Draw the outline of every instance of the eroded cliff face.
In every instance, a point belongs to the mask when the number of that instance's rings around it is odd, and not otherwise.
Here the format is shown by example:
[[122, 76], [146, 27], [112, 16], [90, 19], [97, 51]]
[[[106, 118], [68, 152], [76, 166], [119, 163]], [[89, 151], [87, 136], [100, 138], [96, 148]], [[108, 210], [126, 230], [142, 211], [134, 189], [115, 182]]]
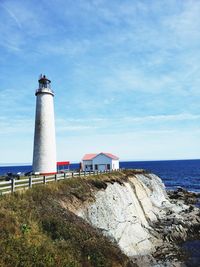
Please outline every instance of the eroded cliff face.
[[[173, 199], [173, 194], [169, 198], [166, 192], [164, 185], [159, 177], [155, 175], [141, 171], [128, 172], [119, 173], [111, 177], [94, 180], [89, 180], [91, 194], [89, 198], [81, 201], [75, 197], [69, 202], [62, 201], [62, 206], [68, 209], [88, 222], [92, 226], [101, 230], [103, 234], [118, 244], [121, 250], [135, 262], [139, 266], [184, 266], [181, 256], [177, 259], [177, 255], [181, 254], [176, 243], [185, 240], [195, 234], [199, 235], [199, 210], [191, 205], [185, 205], [184, 200]], [[180, 264], [176, 262], [180, 259]]]
[[104, 234], [109, 236], [115, 240], [123, 251], [129, 256], [144, 255], [152, 251], [159, 242], [153, 234], [153, 230], [149, 223], [157, 220], [157, 218], [166, 206], [171, 206], [160, 178], [152, 174], [137, 174], [129, 178], [127, 182], [119, 183], [115, 182], [111, 184], [110, 182], [106, 189], [98, 191], [95, 195], [95, 201], [92, 203], [78, 210], [76, 214], [81, 217], [94, 226], [102, 230]]

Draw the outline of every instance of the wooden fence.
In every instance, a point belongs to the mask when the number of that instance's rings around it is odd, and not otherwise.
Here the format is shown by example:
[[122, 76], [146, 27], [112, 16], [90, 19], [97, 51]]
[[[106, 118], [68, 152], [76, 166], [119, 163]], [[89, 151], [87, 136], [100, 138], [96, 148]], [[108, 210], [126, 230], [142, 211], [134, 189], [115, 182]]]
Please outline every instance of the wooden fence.
[[34, 177], [31, 176], [23, 179], [14, 179], [14, 178], [8, 181], [1, 181], [0, 184], [0, 195], [2, 195], [15, 192], [21, 190], [29, 189], [38, 184], [46, 184], [50, 182], [53, 182], [71, 178], [73, 177], [77, 177], [102, 174], [113, 172], [111, 171], [91, 171], [89, 172], [66, 172], [61, 174], [49, 175]]

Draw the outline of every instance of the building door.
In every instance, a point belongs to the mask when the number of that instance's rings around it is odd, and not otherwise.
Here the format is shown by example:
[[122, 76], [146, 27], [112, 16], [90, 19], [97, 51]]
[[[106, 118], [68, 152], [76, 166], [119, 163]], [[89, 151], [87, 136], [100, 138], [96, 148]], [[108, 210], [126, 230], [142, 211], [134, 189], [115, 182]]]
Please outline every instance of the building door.
[[106, 169], [106, 164], [99, 164], [98, 166], [98, 170], [101, 171], [105, 171]]

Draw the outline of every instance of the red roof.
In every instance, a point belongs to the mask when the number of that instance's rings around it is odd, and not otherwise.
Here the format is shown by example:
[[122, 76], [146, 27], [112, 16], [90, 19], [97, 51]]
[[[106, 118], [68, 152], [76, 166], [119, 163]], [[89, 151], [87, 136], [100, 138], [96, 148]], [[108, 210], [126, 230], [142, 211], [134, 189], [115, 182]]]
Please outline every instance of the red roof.
[[57, 162], [57, 166], [69, 165], [71, 163], [68, 161], [64, 161], [60, 162]]
[[85, 154], [82, 160], [91, 160], [99, 154]]
[[85, 154], [82, 160], [91, 160], [97, 156], [101, 154], [103, 154], [110, 158], [115, 159], [113, 160], [117, 160], [120, 159], [116, 156], [110, 153], [106, 153], [102, 152], [98, 154]]
[[120, 159], [116, 156], [110, 153], [101, 153], [99, 154], [104, 154], [110, 158], [115, 159], [113, 160], [117, 160]]

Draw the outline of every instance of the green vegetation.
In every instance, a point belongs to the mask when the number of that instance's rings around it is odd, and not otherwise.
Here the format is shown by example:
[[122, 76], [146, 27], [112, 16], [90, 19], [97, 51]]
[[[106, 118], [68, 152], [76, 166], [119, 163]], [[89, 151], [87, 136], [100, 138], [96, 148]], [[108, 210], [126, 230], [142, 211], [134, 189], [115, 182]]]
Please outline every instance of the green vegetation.
[[73, 203], [75, 198], [81, 203], [85, 201], [92, 201], [94, 197], [94, 191], [106, 187], [106, 182], [120, 181], [120, 179], [126, 179], [128, 173], [124, 172], [118, 173], [111, 173], [113, 174], [67, 179], [63, 181], [48, 183], [50, 184], [38, 186], [24, 192], [5, 195], [0, 197], [0, 266], [9, 267], [40, 267], [57, 266], [62, 267], [96, 266], [94, 267], [119, 266], [133, 266], [119, 248], [105, 237], [98, 230], [93, 228], [83, 220], [67, 209], [62, 207], [60, 203], [64, 200], [67, 203]]

